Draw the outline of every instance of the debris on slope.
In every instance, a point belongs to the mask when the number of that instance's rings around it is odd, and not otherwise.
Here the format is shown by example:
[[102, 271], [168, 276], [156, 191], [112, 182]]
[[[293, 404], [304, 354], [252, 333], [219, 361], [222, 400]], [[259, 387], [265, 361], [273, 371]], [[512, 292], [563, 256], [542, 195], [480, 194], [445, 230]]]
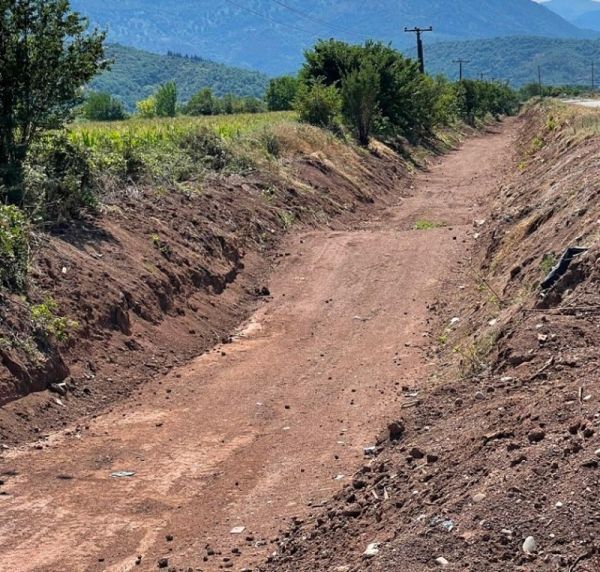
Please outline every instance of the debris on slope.
[[[600, 113], [571, 109], [554, 104], [527, 110], [521, 134], [517, 172], [506, 178], [490, 220], [479, 225], [472, 275], [465, 275], [465, 284], [432, 307], [442, 325], [455, 315], [462, 318], [442, 331], [438, 351], [440, 370], [437, 382], [426, 384], [419, 406], [403, 411], [401, 439], [380, 443], [375, 454], [357, 471], [349, 485], [303, 523], [281, 533], [274, 556], [262, 569], [281, 572], [326, 570], [340, 572], [405, 570], [411, 572], [440, 569], [503, 572], [510, 570], [591, 572], [600, 568], [600, 545], [596, 532], [600, 523], [597, 500], [600, 490], [600, 191], [599, 137]], [[564, 252], [573, 246], [582, 249], [552, 284], [541, 284]]]

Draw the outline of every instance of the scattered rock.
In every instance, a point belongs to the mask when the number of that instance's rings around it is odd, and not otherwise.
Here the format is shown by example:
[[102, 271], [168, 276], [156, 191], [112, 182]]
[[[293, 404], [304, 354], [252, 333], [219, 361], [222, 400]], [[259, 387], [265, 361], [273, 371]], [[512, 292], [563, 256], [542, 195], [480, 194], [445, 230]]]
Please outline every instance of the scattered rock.
[[522, 547], [524, 553], [527, 554], [534, 554], [537, 550], [537, 543], [534, 537], [530, 536], [525, 539], [525, 540]]
[[472, 498], [473, 502], [478, 503], [479, 503], [486, 499], [486, 494], [482, 493], [477, 493], [479, 494], [475, 494]]
[[417, 447], [413, 447], [409, 453], [412, 458], [416, 460], [424, 459], [425, 455], [425, 454], [422, 450]]
[[371, 558], [375, 556], [379, 553], [379, 544], [377, 543], [372, 543], [367, 546], [367, 547], [364, 553], [363, 552], [363, 556], [367, 558]]
[[531, 431], [528, 435], [528, 439], [530, 443], [537, 443], [542, 441], [545, 437], [545, 432], [540, 429], [539, 429]]
[[445, 567], [449, 566], [449, 561], [443, 557], [440, 557], [435, 560], [436, 564], [442, 567]]
[[239, 526], [231, 529], [230, 532], [232, 534], [239, 535], [237, 534], [241, 534], [247, 529], [243, 526]]
[[160, 558], [157, 563], [157, 567], [161, 569], [163, 568], [167, 568], [169, 564], [168, 558]]
[[390, 441], [399, 441], [404, 434], [405, 428], [404, 424], [400, 421], [394, 421], [388, 425], [389, 437]]

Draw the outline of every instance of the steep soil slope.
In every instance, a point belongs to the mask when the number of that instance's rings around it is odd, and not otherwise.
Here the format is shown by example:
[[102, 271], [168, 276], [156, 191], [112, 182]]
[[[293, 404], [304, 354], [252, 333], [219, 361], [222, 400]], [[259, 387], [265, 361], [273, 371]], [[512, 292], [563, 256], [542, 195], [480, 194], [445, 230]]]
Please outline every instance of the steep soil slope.
[[[600, 352], [600, 167], [597, 159], [600, 148], [598, 112], [552, 104], [527, 111], [519, 139], [520, 147], [513, 171], [502, 187], [492, 216], [477, 221], [477, 247], [461, 278], [430, 309], [441, 321], [438, 329], [436, 377], [414, 379], [417, 397], [404, 398], [405, 408], [397, 409], [398, 422], [391, 427], [393, 440], [381, 444], [376, 456], [355, 473], [352, 482], [306, 522], [285, 532], [269, 570], [286, 571], [333, 570], [337, 572], [405, 570], [411, 572], [439, 569], [505, 572], [509, 570], [590, 572], [600, 569], [597, 502], [600, 482]], [[544, 281], [551, 268], [570, 247], [586, 248], [555, 281]]]
[[[264, 281], [275, 246], [292, 226], [341, 228], [362, 217], [369, 205], [397, 199], [403, 189], [397, 183], [408, 175], [408, 167], [390, 151], [380, 146], [368, 152], [347, 145], [316, 129], [291, 124], [276, 127], [272, 137], [277, 144], [279, 157], [261, 159], [259, 168], [240, 174], [209, 173], [191, 189], [170, 190], [132, 185], [107, 196], [100, 215], [48, 234], [37, 235], [28, 293], [32, 304], [45, 308], [51, 298], [57, 314], [77, 323], [67, 342], [47, 344], [45, 337], [40, 341], [40, 324], [32, 319], [31, 311], [18, 296], [2, 295], [0, 307], [0, 406], [0, 444], [34, 437], [48, 428], [59, 427], [80, 416], [104, 408], [134, 390], [140, 383], [194, 357], [221, 340], [252, 311], [255, 303], [269, 294]], [[9, 403], [33, 392], [27, 399]]]

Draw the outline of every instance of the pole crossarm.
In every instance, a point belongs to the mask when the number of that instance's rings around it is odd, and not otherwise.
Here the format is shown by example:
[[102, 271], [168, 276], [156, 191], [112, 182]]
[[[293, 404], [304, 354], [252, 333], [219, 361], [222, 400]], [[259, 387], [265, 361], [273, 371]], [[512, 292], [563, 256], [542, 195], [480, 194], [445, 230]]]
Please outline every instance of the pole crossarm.
[[425, 73], [424, 55], [423, 44], [421, 34], [424, 32], [433, 32], [433, 28], [434, 27], [430, 26], [426, 28], [416, 27], [411, 28], [405, 27], [404, 30], [407, 33], [415, 33], [417, 38], [417, 48], [419, 63], [419, 68], [421, 73]]

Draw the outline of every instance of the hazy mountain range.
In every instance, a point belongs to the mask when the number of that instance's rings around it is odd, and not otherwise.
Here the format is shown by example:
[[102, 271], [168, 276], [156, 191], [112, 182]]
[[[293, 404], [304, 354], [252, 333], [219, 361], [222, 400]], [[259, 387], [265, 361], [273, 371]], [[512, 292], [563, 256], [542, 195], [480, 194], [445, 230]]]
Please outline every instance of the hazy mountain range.
[[[231, 65], [252, 68], [272, 75], [296, 71], [302, 59], [302, 52], [320, 38], [335, 37], [355, 43], [370, 38], [390, 42], [401, 48], [412, 46], [415, 38], [403, 31], [405, 26], [434, 26], [434, 33], [427, 35], [427, 42], [523, 35], [543, 36], [555, 38], [577, 38], [594, 37], [593, 33], [584, 31], [544, 6], [528, 0], [199, 0], [72, 0], [73, 7], [88, 16], [95, 25], [108, 29], [110, 41], [161, 53], [170, 51], [196, 55]], [[567, 10], [569, 18], [580, 18], [597, 3], [592, 0], [551, 0], [545, 4], [558, 12]]]

